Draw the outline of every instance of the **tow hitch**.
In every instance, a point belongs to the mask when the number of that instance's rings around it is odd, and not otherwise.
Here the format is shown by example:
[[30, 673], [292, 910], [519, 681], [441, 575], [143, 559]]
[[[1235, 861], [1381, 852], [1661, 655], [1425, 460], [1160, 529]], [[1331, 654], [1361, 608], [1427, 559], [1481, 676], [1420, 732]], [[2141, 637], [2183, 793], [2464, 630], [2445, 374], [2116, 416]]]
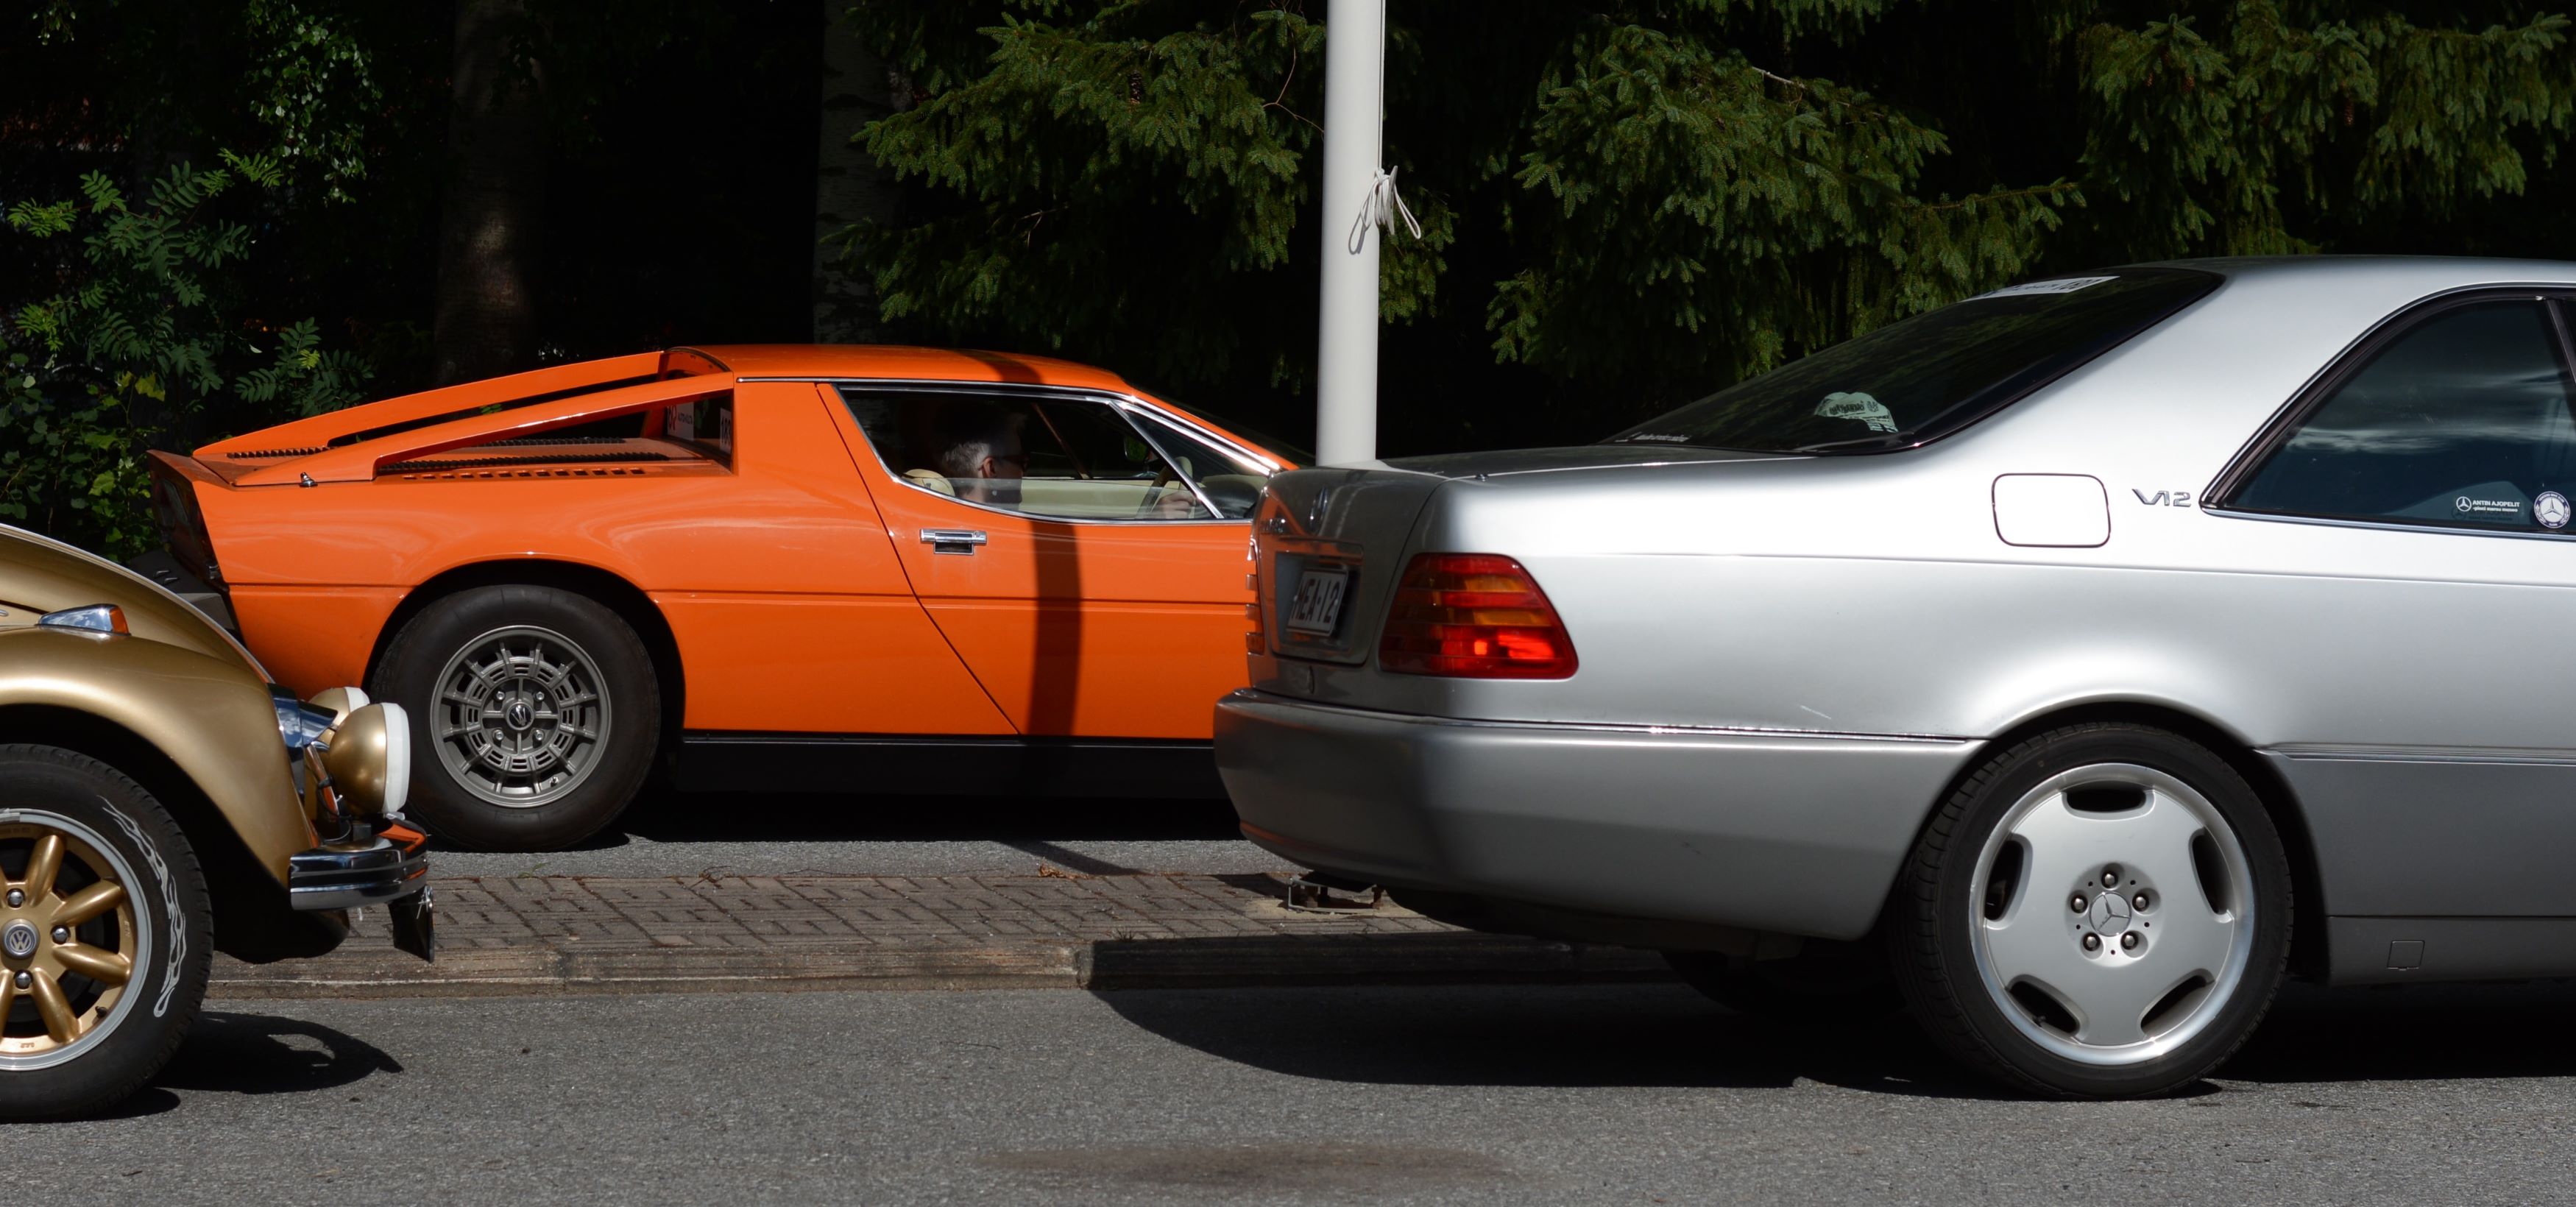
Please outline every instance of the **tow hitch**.
[[1323, 913], [1352, 913], [1374, 909], [1384, 898], [1384, 889], [1380, 886], [1320, 872], [1309, 871], [1287, 881], [1284, 906], [1293, 911]]

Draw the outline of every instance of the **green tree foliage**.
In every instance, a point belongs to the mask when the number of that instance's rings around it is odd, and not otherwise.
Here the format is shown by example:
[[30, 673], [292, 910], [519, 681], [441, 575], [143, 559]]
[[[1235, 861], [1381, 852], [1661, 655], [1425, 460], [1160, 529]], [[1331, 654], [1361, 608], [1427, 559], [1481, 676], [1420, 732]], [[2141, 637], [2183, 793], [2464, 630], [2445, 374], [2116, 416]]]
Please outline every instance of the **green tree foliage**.
[[[1879, 324], [2024, 276], [2128, 260], [2258, 252], [2381, 251], [2570, 255], [2576, 238], [2538, 206], [2548, 180], [2563, 182], [2576, 68], [2565, 15], [2510, 1], [2395, 4], [2235, 0], [1391, 0], [1386, 147], [1427, 232], [1391, 242], [1385, 272], [1387, 445], [1400, 448], [1579, 438]], [[847, 18], [918, 86], [919, 104], [868, 129], [866, 145], [918, 190], [906, 221], [849, 232], [852, 254], [876, 279], [886, 318], [928, 340], [1061, 350], [1193, 391], [1239, 396], [1300, 388], [1312, 365], [1315, 259], [1322, 235], [1352, 221], [1314, 198], [1324, 0], [1217, 6], [1153, 0], [866, 0]]]
[[249, 228], [204, 217], [201, 209], [240, 182], [275, 188], [283, 178], [273, 159], [225, 155], [226, 169], [199, 170], [182, 164], [151, 184], [143, 204], [131, 205], [118, 185], [97, 172], [82, 177], [80, 200], [18, 201], [4, 211], [7, 227], [22, 238], [79, 243], [56, 274], [63, 291], [25, 303], [0, 322], [0, 356], [5, 356], [5, 380], [0, 382], [0, 520], [31, 525], [116, 555], [137, 553], [151, 544], [144, 454], [155, 436], [200, 410], [208, 399], [230, 395], [247, 415], [312, 414], [354, 401], [369, 371], [347, 351], [323, 351], [312, 319], [264, 332], [246, 332], [235, 319], [227, 279], [252, 248]]

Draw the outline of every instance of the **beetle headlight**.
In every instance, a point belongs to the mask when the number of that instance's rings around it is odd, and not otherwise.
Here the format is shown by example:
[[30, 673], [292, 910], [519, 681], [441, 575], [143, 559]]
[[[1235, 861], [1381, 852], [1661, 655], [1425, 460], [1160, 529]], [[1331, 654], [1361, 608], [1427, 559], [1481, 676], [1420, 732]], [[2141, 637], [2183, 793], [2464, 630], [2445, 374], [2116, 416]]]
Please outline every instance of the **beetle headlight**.
[[363, 690], [355, 686], [345, 686], [325, 690], [309, 698], [306, 702], [310, 706], [330, 712], [336, 721], [357, 709], [372, 702]]
[[406, 799], [410, 770], [410, 735], [407, 716], [398, 704], [379, 703], [353, 709], [329, 732], [322, 756], [323, 765], [341, 801], [357, 816], [398, 817]]

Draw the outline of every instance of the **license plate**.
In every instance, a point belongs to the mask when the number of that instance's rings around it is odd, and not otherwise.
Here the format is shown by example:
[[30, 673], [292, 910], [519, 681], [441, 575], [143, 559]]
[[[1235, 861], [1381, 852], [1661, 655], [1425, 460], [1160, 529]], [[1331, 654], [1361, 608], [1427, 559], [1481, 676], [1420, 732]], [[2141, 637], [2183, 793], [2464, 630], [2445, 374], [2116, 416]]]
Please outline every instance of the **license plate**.
[[1302, 569], [1284, 626], [1292, 632], [1329, 637], [1334, 631], [1347, 591], [1351, 571], [1346, 567], [1311, 567]]

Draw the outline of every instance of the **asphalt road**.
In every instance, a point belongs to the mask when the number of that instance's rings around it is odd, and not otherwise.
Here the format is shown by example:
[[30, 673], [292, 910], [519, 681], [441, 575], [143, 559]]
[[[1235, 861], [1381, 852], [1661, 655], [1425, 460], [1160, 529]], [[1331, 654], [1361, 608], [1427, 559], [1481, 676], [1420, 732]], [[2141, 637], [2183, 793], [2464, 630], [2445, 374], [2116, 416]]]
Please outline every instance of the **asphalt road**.
[[1299, 869], [1241, 840], [1226, 801], [1125, 800], [658, 793], [646, 795], [604, 833], [575, 850], [537, 854], [498, 854], [441, 850], [433, 857], [438, 875], [694, 876], [699, 874], [920, 876], [1027, 873], [1043, 863], [1060, 869], [1102, 875], [1168, 871], [1220, 875]]
[[117, 1119], [0, 1129], [10, 1182], [32, 1194], [92, 1201], [373, 1203], [1162, 1202], [1704, 1203], [1708, 1202], [2415, 1203], [2567, 1201], [2576, 1086], [2575, 988], [2551, 986], [2294, 995], [2224, 1079], [2174, 1101], [2066, 1105], [2001, 1099], [1956, 1075], [1903, 1029], [1862, 1036], [1803, 1033], [1731, 1016], [1672, 986], [1258, 991], [865, 993], [237, 1004], [204, 1024], [165, 1077]]

